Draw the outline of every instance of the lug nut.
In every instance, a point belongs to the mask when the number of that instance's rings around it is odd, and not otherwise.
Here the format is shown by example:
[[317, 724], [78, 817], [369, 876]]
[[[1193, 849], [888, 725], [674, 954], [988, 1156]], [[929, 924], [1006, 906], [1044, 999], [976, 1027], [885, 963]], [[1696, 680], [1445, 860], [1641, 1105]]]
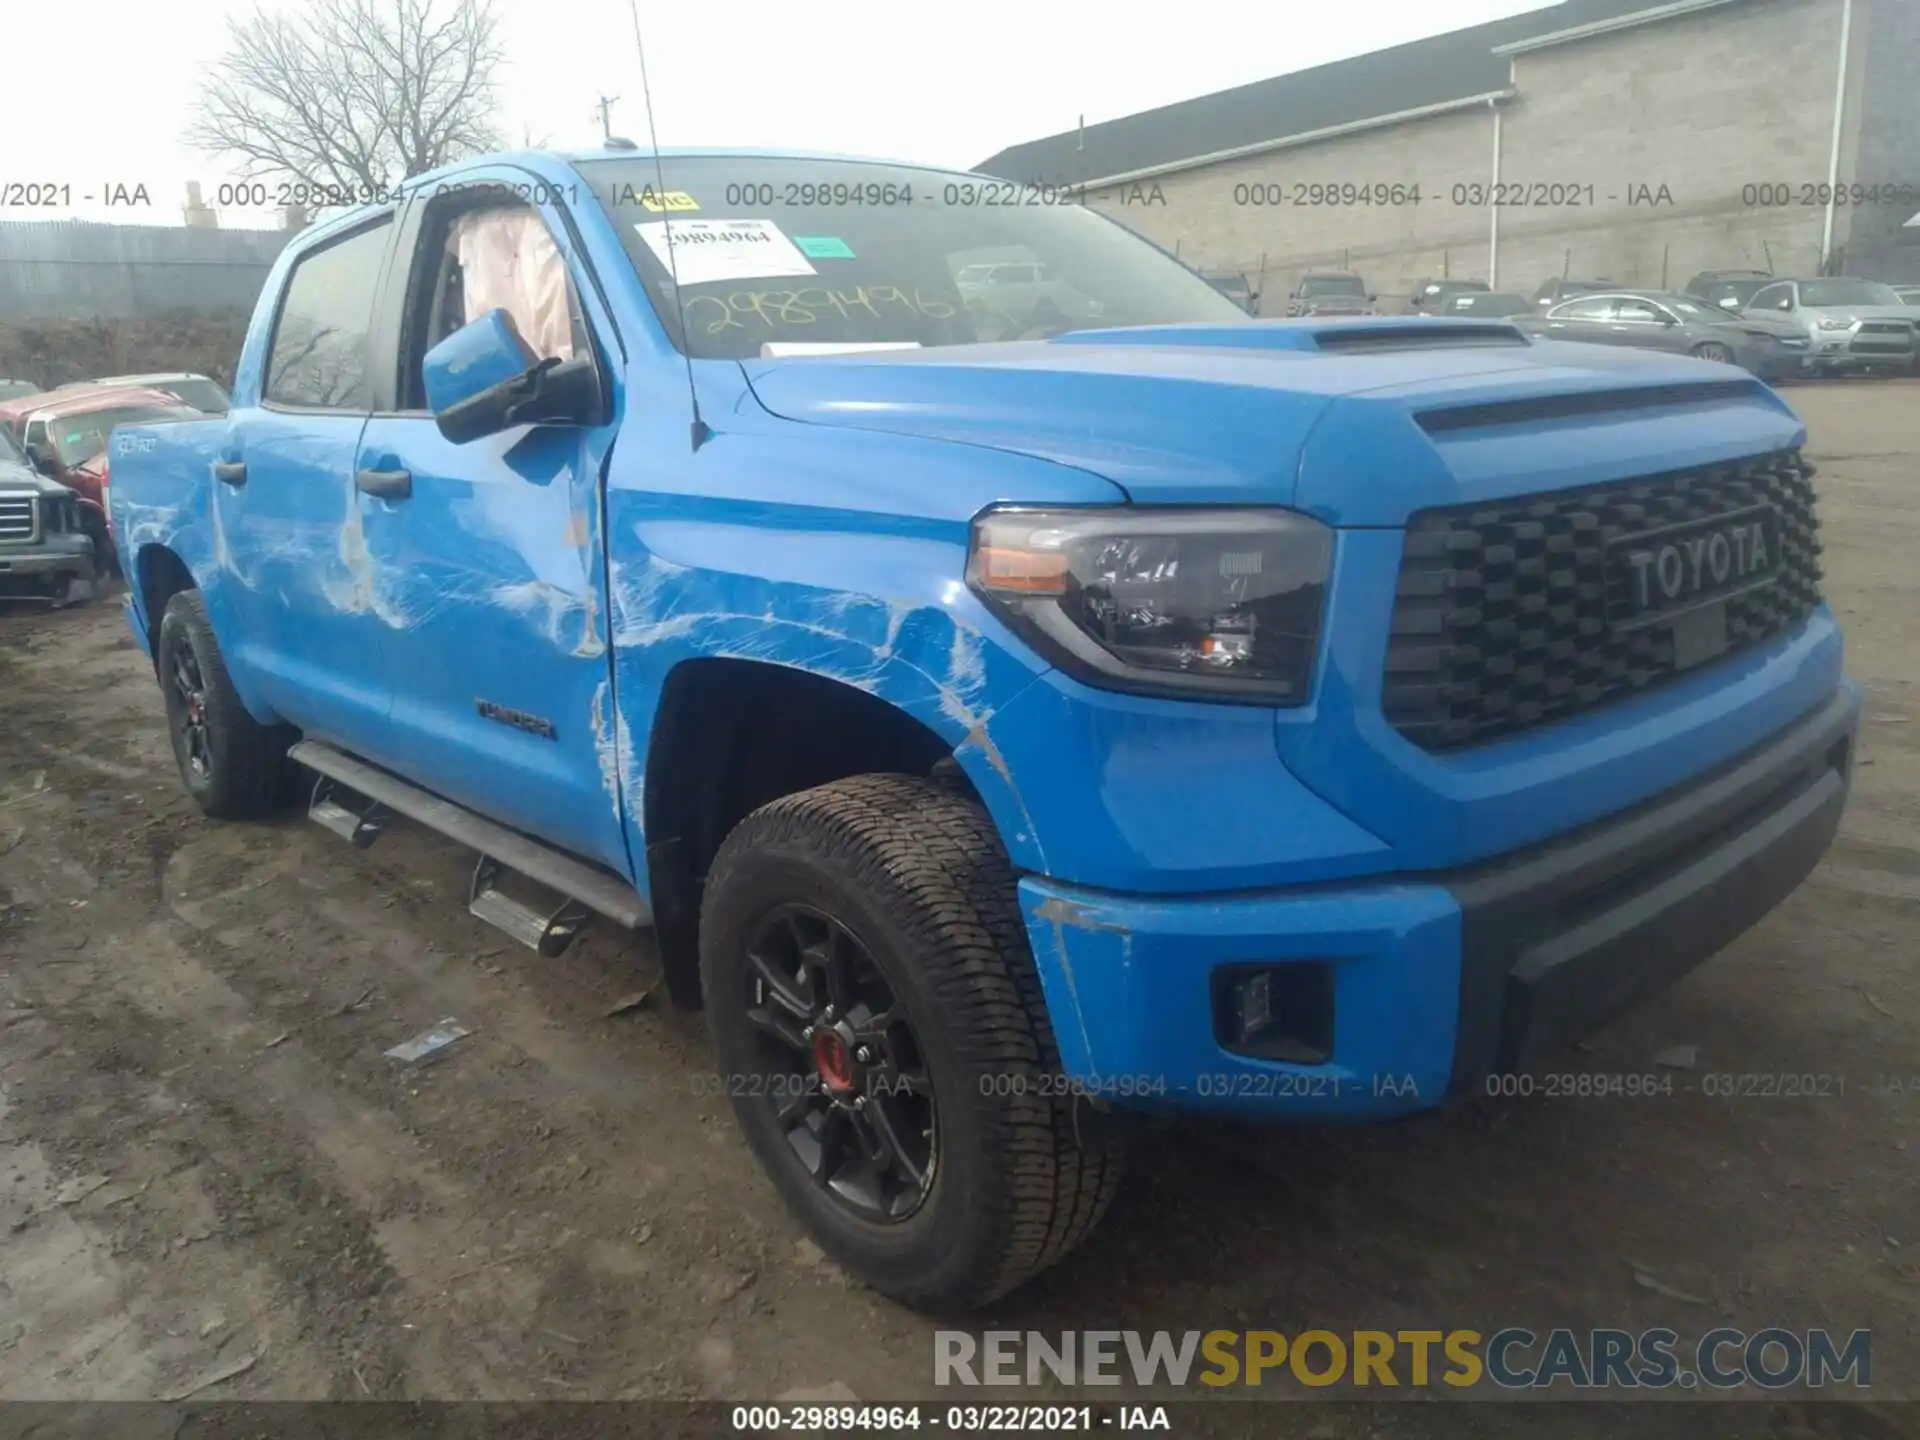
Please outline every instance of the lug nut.
[[811, 1042], [816, 1032], [814, 1026], [810, 1025], [803, 1030], [803, 1038]]
[[856, 1110], [865, 1110], [867, 1103], [866, 1097], [863, 1095], [854, 1097], [853, 1105]]
[[855, 1053], [858, 1060], [862, 1063], [867, 1063], [871, 1061], [872, 1057], [872, 1053], [869, 1047], [865, 1046], [859, 1046]]

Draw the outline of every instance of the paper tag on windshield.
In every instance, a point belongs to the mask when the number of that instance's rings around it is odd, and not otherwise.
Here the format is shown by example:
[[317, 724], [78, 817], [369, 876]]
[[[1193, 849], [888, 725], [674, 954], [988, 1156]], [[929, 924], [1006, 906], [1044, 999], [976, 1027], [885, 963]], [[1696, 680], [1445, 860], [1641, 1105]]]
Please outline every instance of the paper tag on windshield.
[[729, 220], [680, 219], [636, 224], [638, 233], [661, 263], [684, 286], [723, 281], [817, 275], [815, 268], [773, 221], [761, 219]]

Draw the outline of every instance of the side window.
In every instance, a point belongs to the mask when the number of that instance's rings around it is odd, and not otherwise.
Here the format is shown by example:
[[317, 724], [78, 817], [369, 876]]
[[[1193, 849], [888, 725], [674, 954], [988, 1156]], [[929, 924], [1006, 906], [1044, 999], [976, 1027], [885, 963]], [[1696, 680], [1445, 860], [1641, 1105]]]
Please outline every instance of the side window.
[[1789, 285], [1776, 285], [1763, 288], [1749, 301], [1749, 308], [1774, 308], [1786, 310], [1792, 308], [1792, 291]]
[[1603, 298], [1595, 299], [1591, 298], [1567, 302], [1555, 308], [1551, 313], [1551, 318], [1571, 320], [1603, 320], [1612, 317], [1615, 301]]
[[1659, 308], [1647, 301], [1634, 299], [1623, 299], [1618, 302], [1615, 318], [1624, 322], [1646, 324], [1659, 323], [1663, 316]]
[[511, 201], [463, 208], [449, 204], [429, 212], [414, 264], [407, 339], [403, 347], [400, 392], [405, 410], [425, 409], [422, 363], [427, 351], [459, 329], [497, 309], [504, 310], [537, 356], [567, 360], [592, 349], [584, 315], [564, 258], [537, 210]]
[[367, 341], [380, 267], [392, 225], [389, 217], [299, 258], [289, 278], [269, 351], [264, 398], [270, 404], [330, 410], [365, 411], [372, 407]]

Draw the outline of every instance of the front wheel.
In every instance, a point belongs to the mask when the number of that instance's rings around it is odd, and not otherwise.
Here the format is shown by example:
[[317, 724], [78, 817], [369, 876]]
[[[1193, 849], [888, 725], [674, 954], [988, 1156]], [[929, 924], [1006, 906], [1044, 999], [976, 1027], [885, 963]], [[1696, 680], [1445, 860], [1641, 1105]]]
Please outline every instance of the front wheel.
[[868, 774], [785, 797], [749, 815], [723, 843], [705, 884], [700, 945], [705, 1004], [722, 1075], [742, 1131], [783, 1196], [830, 1257], [877, 1290], [918, 1308], [976, 1307], [1008, 1292], [1073, 1249], [1101, 1218], [1119, 1184], [1124, 1155], [1111, 1138], [1077, 1135], [1073, 1100], [1060, 1092], [1058, 1055], [1020, 913], [1011, 868], [989, 818], [977, 804], [921, 778]]
[[1696, 358], [1721, 363], [1733, 363], [1733, 354], [1730, 348], [1717, 342], [1706, 342], [1696, 346], [1692, 353]]

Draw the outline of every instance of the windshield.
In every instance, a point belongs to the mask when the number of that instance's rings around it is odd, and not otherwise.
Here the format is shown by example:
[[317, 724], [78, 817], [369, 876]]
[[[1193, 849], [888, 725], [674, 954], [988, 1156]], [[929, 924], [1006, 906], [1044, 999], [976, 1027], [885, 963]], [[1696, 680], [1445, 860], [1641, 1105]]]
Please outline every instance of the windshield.
[[1367, 292], [1363, 282], [1356, 276], [1318, 276], [1303, 278], [1298, 293], [1303, 298], [1314, 298], [1334, 296], [1348, 296], [1365, 298]]
[[1849, 306], [1897, 306], [1902, 303], [1891, 287], [1873, 282], [1844, 279], [1805, 282], [1801, 287], [1801, 305], [1808, 307]]
[[159, 387], [176, 396], [186, 404], [203, 413], [214, 414], [226, 413], [230, 406], [229, 398], [222, 388], [211, 380], [193, 379], [177, 381], [170, 381]]
[[1743, 308], [1762, 288], [1771, 283], [1770, 279], [1756, 279], [1716, 282], [1708, 288], [1708, 298], [1715, 303], [1733, 297]]
[[147, 405], [105, 409], [50, 421], [50, 430], [55, 453], [62, 467], [68, 469], [81, 465], [101, 454], [106, 448], [111, 432], [115, 426], [198, 416], [198, 412], [190, 409]]
[[26, 457], [15, 441], [9, 428], [0, 424], [0, 462], [10, 462], [20, 464], [27, 464]]
[[[652, 160], [590, 160], [578, 166], [613, 222], [651, 299], [678, 346], [699, 358], [753, 358], [767, 346], [950, 345], [1046, 337], [1074, 329], [1187, 322], [1252, 323], [1245, 312], [1180, 263], [1063, 194], [947, 172], [855, 162], [746, 157], [668, 157], [664, 198]], [[672, 254], [685, 312], [684, 337], [667, 262]]]

